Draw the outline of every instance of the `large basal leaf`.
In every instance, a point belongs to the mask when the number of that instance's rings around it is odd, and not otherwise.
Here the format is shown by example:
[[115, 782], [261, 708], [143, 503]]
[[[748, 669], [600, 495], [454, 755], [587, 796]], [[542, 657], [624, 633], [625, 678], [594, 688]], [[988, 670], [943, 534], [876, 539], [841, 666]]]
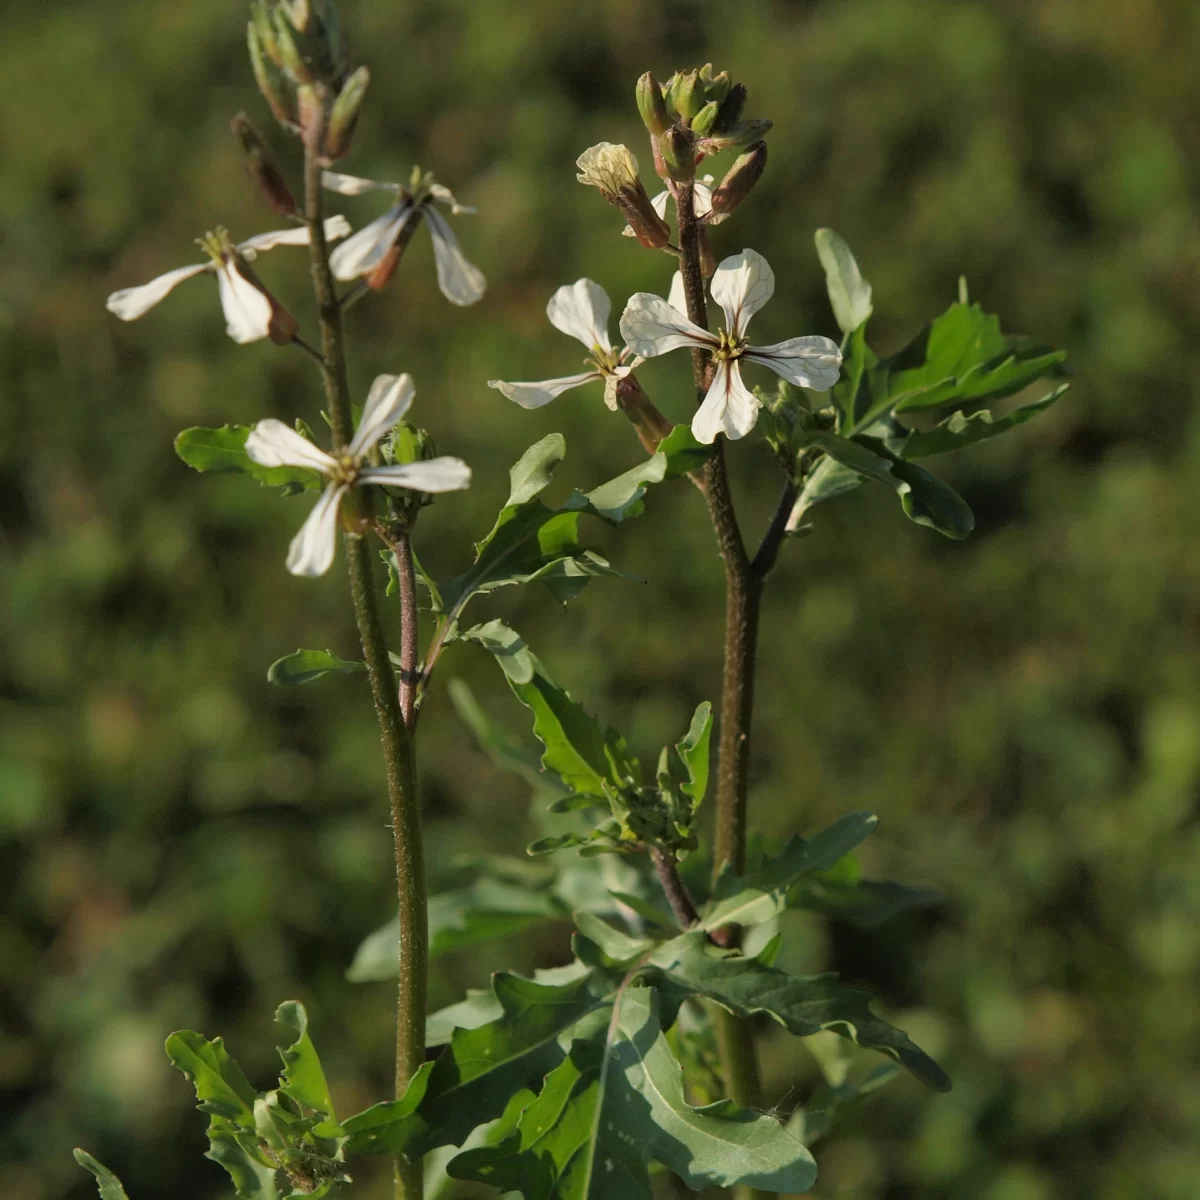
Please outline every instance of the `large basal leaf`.
[[875, 828], [879, 819], [873, 814], [862, 812], [845, 815], [831, 826], [807, 839], [795, 836], [780, 854], [761, 863], [740, 877], [726, 867], [717, 880], [704, 914], [702, 929], [713, 930], [729, 924], [745, 926], [759, 924], [776, 916], [786, 908], [788, 891], [806, 876], [828, 870], [866, 838]]
[[271, 663], [267, 675], [268, 681], [278, 686], [291, 687], [303, 685], [330, 673], [354, 673], [365, 672], [367, 666], [363, 661], [345, 660], [329, 651], [299, 649]]
[[604, 797], [606, 781], [615, 784], [640, 777], [640, 767], [615, 729], [603, 728], [549, 678], [542, 665], [516, 632], [498, 619], [464, 632], [459, 638], [479, 644], [492, 653], [503, 670], [514, 693], [534, 714], [534, 732], [545, 747], [541, 765], [556, 774], [569, 789], [587, 796]]
[[182, 431], [175, 440], [175, 451], [183, 461], [198, 471], [216, 473], [245, 473], [267, 486], [279, 486], [292, 493], [307, 489], [319, 489], [325, 482], [316, 471], [297, 467], [266, 467], [253, 461], [245, 452], [245, 444], [250, 432], [250, 427], [228, 425], [218, 428], [193, 427]]
[[656, 1160], [671, 1169], [693, 1190], [742, 1183], [775, 1192], [805, 1192], [816, 1179], [816, 1167], [809, 1153], [773, 1119], [726, 1100], [697, 1110], [686, 1103], [681, 1072], [662, 1030], [656, 991], [632, 986], [620, 993], [610, 1025], [572, 1043], [569, 1055], [547, 1077], [539, 1097], [524, 1110], [516, 1134], [501, 1145], [465, 1151], [450, 1162], [447, 1172], [456, 1177], [487, 1183], [503, 1191], [517, 1191], [528, 1200], [650, 1200], [652, 1193], [648, 1163]]
[[822, 228], [815, 231], [814, 240], [819, 258], [825, 271], [828, 294], [835, 318], [844, 334], [851, 334], [867, 321], [873, 310], [871, 300], [872, 288], [863, 278], [859, 266], [846, 242], [832, 229]]
[[951, 1083], [941, 1068], [904, 1033], [870, 1011], [871, 994], [842, 985], [835, 974], [798, 978], [735, 952], [722, 951], [712, 945], [700, 930], [685, 934], [660, 947], [650, 959], [674, 984], [717, 1002], [743, 1018], [760, 1013], [769, 1015], [797, 1036], [808, 1036], [828, 1028], [863, 1046], [878, 1050], [896, 1059], [921, 1081], [938, 1090], [948, 1090]]
[[969, 414], [958, 410], [929, 430], [912, 430], [904, 442], [902, 454], [906, 459], [949, 452], [1002, 434], [1024, 423], [1053, 405], [1071, 386], [1064, 382], [1038, 401], [1021, 406], [998, 418], [994, 418], [989, 410], [981, 410]]
[[114, 1173], [81, 1148], [74, 1148], [73, 1155], [75, 1160], [95, 1177], [98, 1185], [100, 1200], [129, 1200], [121, 1182]]
[[586, 1017], [606, 1021], [608, 1002], [594, 994], [589, 976], [578, 977], [561, 984], [539, 983], [501, 972], [492, 978], [492, 993], [501, 1015], [474, 1028], [456, 1028], [430, 1074], [426, 1093], [419, 1110], [430, 1131], [416, 1141], [422, 1152], [447, 1144], [460, 1145], [475, 1128], [502, 1115], [516, 1090], [539, 1087], [542, 1079], [562, 1061], [566, 1047], [559, 1041]]

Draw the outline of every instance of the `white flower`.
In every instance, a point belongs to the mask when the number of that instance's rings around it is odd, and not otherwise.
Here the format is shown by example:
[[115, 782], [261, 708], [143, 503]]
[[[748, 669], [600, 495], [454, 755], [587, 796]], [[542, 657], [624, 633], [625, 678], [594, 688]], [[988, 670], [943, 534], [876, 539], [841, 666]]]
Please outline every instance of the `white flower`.
[[[235, 245], [221, 228], [198, 242], [211, 255], [208, 262], [175, 269], [143, 285], [118, 291], [108, 297], [106, 307], [122, 320], [131, 321], [140, 317], [160, 302], [181, 282], [199, 274], [216, 274], [229, 337], [242, 345], [270, 336], [276, 340], [289, 341], [295, 332], [296, 323], [247, 266], [259, 252], [281, 245], [307, 245], [310, 241], [308, 228], [299, 227], [258, 235]], [[350, 234], [351, 227], [343, 216], [334, 216], [325, 221], [325, 237], [331, 241]]]
[[[714, 214], [712, 208], [712, 185], [715, 177], [707, 175], [694, 183], [694, 200], [693, 205], [696, 218], [703, 223], [715, 225], [725, 220], [729, 214]], [[653, 197], [650, 202], [656, 214], [665, 221], [670, 194], [668, 190], [664, 190]], [[627, 225], [622, 231], [624, 236], [635, 237], [636, 233], [631, 226]]]
[[439, 287], [448, 300], [460, 306], [472, 305], [481, 299], [486, 289], [486, 280], [480, 271], [465, 258], [454, 233], [434, 204], [440, 203], [450, 208], [452, 214], [475, 213], [476, 209], [459, 204], [449, 189], [432, 181], [432, 177], [414, 170], [412, 187], [325, 171], [322, 178], [323, 187], [344, 195], [359, 195], [371, 190], [389, 191], [396, 197], [396, 202], [381, 216], [357, 232], [333, 252], [330, 261], [334, 276], [345, 281], [371, 275], [384, 261], [400, 240], [410, 222], [424, 218], [428, 223], [433, 242]]
[[397, 423], [411, 405], [415, 392], [410, 375], [380, 375], [372, 384], [359, 425], [348, 447], [336, 454], [327, 453], [279, 420], [269, 419], [258, 422], [249, 434], [244, 449], [252, 460], [267, 467], [294, 466], [316, 470], [330, 481], [290, 547], [286, 567], [294, 575], [317, 576], [325, 573], [334, 559], [339, 510], [343, 496], [355, 485], [376, 484], [432, 493], [463, 489], [470, 485], [470, 468], [458, 458], [444, 457], [398, 465], [372, 466], [366, 461], [370, 452]]
[[585, 150], [577, 159], [578, 181], [586, 185], [596, 187], [610, 197], [627, 188], [640, 188], [638, 163], [635, 155], [624, 145], [602, 142]]
[[821, 336], [803, 336], [760, 348], [749, 345], [745, 335], [750, 319], [773, 296], [775, 276], [764, 258], [749, 248], [720, 262], [713, 276], [709, 290], [725, 314], [725, 328], [715, 335], [692, 323], [680, 310], [652, 293], [638, 293], [630, 298], [619, 324], [628, 347], [642, 357], [653, 357], [683, 347], [699, 347], [710, 351], [716, 367], [712, 383], [692, 422], [692, 432], [699, 442], [712, 443], [719, 432], [734, 440], [752, 431], [761, 404], [741, 380], [741, 360], [762, 364], [795, 385], [824, 391], [836, 384], [842, 359], [837, 343]]
[[[635, 365], [626, 363], [632, 352], [626, 348], [615, 350], [607, 332], [612, 303], [602, 287], [589, 279], [584, 278], [556, 290], [547, 306], [547, 317], [556, 328], [581, 342], [589, 352], [591, 369], [580, 374], [537, 382], [507, 382], [491, 379], [488, 384], [528, 410], [541, 407], [563, 392], [595, 380], [619, 380], [628, 375]], [[605, 387], [605, 400], [615, 410], [616, 402], [612, 389]]]

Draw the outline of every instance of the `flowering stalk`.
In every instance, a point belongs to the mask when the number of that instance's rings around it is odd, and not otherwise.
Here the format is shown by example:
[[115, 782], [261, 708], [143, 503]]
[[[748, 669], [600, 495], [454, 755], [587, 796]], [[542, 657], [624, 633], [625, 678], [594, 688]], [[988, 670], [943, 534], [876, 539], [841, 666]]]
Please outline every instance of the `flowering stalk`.
[[[400, 927], [396, 1035], [395, 1088], [399, 1098], [424, 1060], [428, 944], [426, 887], [413, 747], [402, 712], [377, 606], [370, 544], [362, 537], [349, 536], [345, 539], [353, 605], [381, 736], [393, 829]], [[321, 332], [322, 374], [334, 442], [345, 447], [351, 439], [351, 413], [342, 319], [322, 223], [323, 211], [321, 150], [325, 123], [319, 117], [305, 132], [305, 220], [310, 231], [313, 286]], [[395, 1159], [395, 1200], [419, 1200], [423, 1192], [422, 1164], [400, 1155]], [[372, 504], [370, 489], [359, 489], [360, 515], [369, 523]]]

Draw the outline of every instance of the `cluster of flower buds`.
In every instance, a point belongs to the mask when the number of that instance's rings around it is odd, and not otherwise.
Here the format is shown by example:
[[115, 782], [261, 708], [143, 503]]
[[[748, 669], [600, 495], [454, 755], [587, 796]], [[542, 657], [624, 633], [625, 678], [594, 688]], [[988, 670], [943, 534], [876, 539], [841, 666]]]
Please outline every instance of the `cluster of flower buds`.
[[328, 162], [347, 154], [370, 77], [366, 66], [349, 71], [335, 0], [254, 0], [248, 29], [248, 48], [256, 81], [273, 114], [284, 126], [305, 137], [318, 129], [321, 134], [320, 154]]
[[747, 93], [745, 85], [732, 83], [727, 70], [714, 74], [711, 62], [697, 69], [675, 72], [664, 86], [649, 71], [640, 78], [635, 91], [639, 112], [651, 138], [657, 173], [664, 179], [686, 184], [695, 178], [695, 166], [709, 156], [725, 150], [740, 148], [744, 151], [714, 191], [712, 212], [726, 216], [744, 199], [761, 175], [766, 161], [765, 135], [771, 127], [770, 120], [742, 120]]

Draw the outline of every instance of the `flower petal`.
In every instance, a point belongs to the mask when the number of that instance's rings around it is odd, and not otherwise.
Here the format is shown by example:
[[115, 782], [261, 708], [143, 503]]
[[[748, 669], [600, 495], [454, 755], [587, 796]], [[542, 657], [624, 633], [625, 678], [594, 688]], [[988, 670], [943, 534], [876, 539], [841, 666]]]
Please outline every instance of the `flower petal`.
[[423, 210], [430, 227], [433, 242], [439, 286], [446, 298], [460, 306], [471, 305], [481, 299], [486, 289], [486, 281], [482, 273], [464, 257], [454, 234], [446, 220], [431, 206], [425, 206]]
[[333, 458], [296, 431], [277, 419], [269, 418], [258, 422], [251, 430], [245, 444], [246, 455], [253, 461], [266, 467], [293, 466], [313, 469], [328, 475], [335, 464]]
[[743, 355], [744, 360], [753, 361], [765, 366], [793, 384], [821, 391], [831, 389], [838, 380], [842, 358], [838, 345], [829, 338], [815, 335], [797, 337], [765, 347], [751, 347]]
[[212, 263], [208, 262], [174, 269], [143, 285], [120, 290], [110, 295], [106, 302], [107, 309], [124, 321], [131, 321], [140, 317], [160, 302], [180, 283], [187, 279], [212, 269]]
[[677, 270], [673, 275], [667, 299], [668, 304], [677, 311], [681, 313], [687, 313], [686, 294], [681, 272]]
[[718, 363], [710, 389], [692, 421], [692, 434], [702, 443], [711, 445], [719, 432], [734, 441], [753, 430], [761, 403], [742, 382], [738, 360], [724, 360]]
[[363, 409], [359, 425], [348, 447], [348, 454], [357, 461], [362, 460], [373, 447], [394, 427], [411, 405], [416, 392], [411, 376], [406, 373], [399, 375], [380, 375], [373, 382]]
[[218, 267], [217, 274], [221, 302], [227, 322], [227, 333], [237, 343], [246, 344], [269, 336], [275, 308], [271, 298], [258, 286], [241, 274], [233, 260]]
[[460, 204], [451, 191], [443, 185], [434, 182], [429, 188], [429, 194], [437, 201], [449, 207], [453, 215], [474, 214], [478, 211], [475, 207]]
[[489, 380], [489, 386], [501, 391], [504, 395], [526, 409], [535, 409], [543, 406], [565, 391], [602, 378], [600, 372], [593, 371], [539, 382], [506, 382], [498, 380]]
[[358, 482], [405, 488], [428, 493], [437, 493], [464, 489], [470, 485], [471, 471], [467, 464], [458, 458], [445, 456], [425, 461], [366, 469], [358, 474]]
[[[282, 245], [298, 246], [310, 244], [309, 230], [304, 226], [298, 226], [287, 230], [273, 231], [251, 237], [237, 246], [238, 251], [244, 254], [248, 251], [252, 254]], [[351, 227], [345, 216], [337, 215], [325, 219], [324, 226], [325, 238], [330, 241], [347, 236], [351, 231]]]
[[392, 206], [381, 216], [359, 230], [334, 250], [330, 257], [330, 266], [336, 278], [343, 281], [351, 280], [372, 272], [390, 251], [407, 222], [415, 216], [417, 210], [406, 201]]
[[590, 351], [599, 348], [611, 354], [612, 348], [607, 329], [611, 313], [611, 301], [602, 287], [590, 279], [582, 278], [573, 284], [560, 287], [551, 298], [547, 306], [547, 316], [554, 327], [579, 341]]
[[322, 174], [322, 185], [325, 189], [345, 195], [354, 196], [373, 190], [385, 190], [398, 194], [405, 189], [399, 184], [373, 180], [325, 170]]
[[678, 309], [657, 295], [643, 292], [634, 294], [628, 302], [620, 320], [620, 331], [627, 347], [643, 357], [653, 357], [681, 347], [700, 346], [708, 348], [718, 345], [717, 338], [693, 323]]
[[736, 337], [742, 338], [751, 318], [773, 295], [775, 285], [773, 272], [766, 260], [754, 250], [744, 249], [740, 254], [728, 257], [721, 262], [714, 273], [710, 287], [711, 294], [724, 311], [727, 330]]
[[323, 575], [329, 568], [335, 556], [338, 514], [342, 498], [347, 490], [345, 484], [330, 484], [325, 489], [311, 513], [290, 545], [286, 564], [288, 571], [295, 575], [313, 577]]

